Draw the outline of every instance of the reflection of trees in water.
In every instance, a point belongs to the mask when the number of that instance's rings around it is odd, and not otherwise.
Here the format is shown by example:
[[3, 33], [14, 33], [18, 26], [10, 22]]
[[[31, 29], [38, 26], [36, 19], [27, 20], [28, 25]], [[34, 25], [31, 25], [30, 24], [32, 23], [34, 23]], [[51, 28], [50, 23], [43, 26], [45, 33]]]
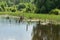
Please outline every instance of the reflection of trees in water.
[[[20, 16], [19, 18], [12, 18], [16, 20], [16, 24], [18, 22], [19, 23], [23, 21], [24, 20], [24, 16]], [[12, 17], [7, 16], [6, 19], [7, 19], [11, 22], [10, 18]]]
[[28, 28], [31, 23], [31, 21], [27, 21], [26, 30], [27, 32], [28, 30]]
[[60, 31], [60, 25], [58, 24], [54, 24], [50, 23], [46, 25], [41, 25], [39, 21], [38, 23], [35, 28], [34, 26], [33, 28], [33, 32], [32, 35], [33, 33], [32, 37], [33, 36], [32, 40], [60, 40], [60, 33], [59, 35]]

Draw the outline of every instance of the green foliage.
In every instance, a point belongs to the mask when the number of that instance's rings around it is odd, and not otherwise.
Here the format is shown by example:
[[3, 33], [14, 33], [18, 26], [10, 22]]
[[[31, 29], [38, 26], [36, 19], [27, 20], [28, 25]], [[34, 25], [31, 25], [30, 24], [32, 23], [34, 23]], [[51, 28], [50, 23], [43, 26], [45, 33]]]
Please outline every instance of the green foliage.
[[20, 3], [17, 7], [18, 12], [19, 11], [26, 12], [34, 12], [36, 8], [34, 4], [28, 3]]
[[5, 11], [4, 5], [1, 5], [2, 11]]
[[60, 14], [60, 10], [58, 9], [54, 9], [49, 12], [51, 14], [59, 15]]
[[[53, 9], [57, 8], [60, 9], [60, 0], [0, 0], [0, 4], [2, 11], [5, 11], [6, 7], [11, 7], [14, 8], [11, 6], [15, 6], [14, 5], [18, 7], [16, 7], [17, 9], [16, 10], [18, 11], [29, 12], [42, 13], [48, 13]], [[10, 10], [9, 8], [7, 9]]]
[[2, 12], [2, 9], [0, 7], [0, 12]]
[[17, 8], [17, 10], [21, 10], [20, 11], [26, 7], [24, 4], [19, 4]]
[[26, 12], [31, 12], [31, 9], [30, 8], [26, 8]]
[[44, 6], [42, 6], [40, 10], [41, 13], [46, 13], [47, 11], [46, 12], [46, 7]]
[[39, 9], [40, 8], [36, 8], [35, 12], [38, 13], [42, 12], [40, 13], [46, 13], [47, 11], [46, 12], [46, 8], [47, 7], [43, 6]]
[[41, 11], [42, 6], [44, 6], [44, 5], [46, 1], [47, 0], [34, 0], [34, 4], [35, 3], [37, 9], [36, 10], [37, 13], [40, 13]]
[[15, 4], [18, 5], [20, 2], [20, 0], [15, 0]]
[[[36, 8], [37, 13], [43, 13], [41, 12], [45, 13], [46, 12], [47, 13], [53, 9], [58, 8], [60, 8], [59, 4], [60, 2], [60, 0], [34, 0], [34, 2], [36, 6], [37, 10]], [[43, 7], [44, 5], [44, 9]]]
[[31, 3], [27, 3], [29, 4], [26, 4], [26, 12], [34, 12], [36, 9], [35, 5]]
[[13, 12], [17, 12], [16, 11], [15, 9], [13, 9], [9, 11]]

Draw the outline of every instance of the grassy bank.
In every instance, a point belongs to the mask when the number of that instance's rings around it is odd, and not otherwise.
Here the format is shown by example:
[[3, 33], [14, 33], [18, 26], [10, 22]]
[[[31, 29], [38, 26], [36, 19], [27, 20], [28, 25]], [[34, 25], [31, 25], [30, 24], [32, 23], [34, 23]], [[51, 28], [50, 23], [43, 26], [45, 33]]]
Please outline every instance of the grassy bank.
[[23, 16], [28, 19], [31, 17], [33, 19], [41, 19], [45, 20], [46, 19], [53, 20], [60, 21], [60, 15], [54, 15], [44, 14], [40, 14], [30, 13], [26, 13], [14, 12], [16, 13], [12, 12], [0, 12], [0, 15], [7, 15], [18, 16]]

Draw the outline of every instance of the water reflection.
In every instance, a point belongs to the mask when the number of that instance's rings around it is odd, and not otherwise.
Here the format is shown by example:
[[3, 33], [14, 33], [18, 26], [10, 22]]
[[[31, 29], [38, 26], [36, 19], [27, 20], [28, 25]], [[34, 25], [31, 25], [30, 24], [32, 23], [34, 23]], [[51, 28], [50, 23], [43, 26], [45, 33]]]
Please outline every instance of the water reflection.
[[[20, 22], [16, 21], [18, 22], [15, 21], [19, 19], [14, 19], [10, 18], [8, 19], [4, 18], [0, 18], [0, 40], [31, 40], [31, 34], [33, 26], [34, 24], [35, 26], [34, 22], [32, 23], [28, 23], [27, 21], [23, 22], [18, 23]], [[27, 27], [27, 25], [28, 25], [28, 26]]]
[[[23, 17], [22, 16], [18, 19], [12, 19], [8, 17], [6, 17], [6, 21], [7, 19], [9, 23], [15, 22], [20, 24], [20, 23], [24, 24]], [[31, 25], [33, 24], [30, 24], [34, 22], [28, 21], [24, 21], [27, 23], [26, 27], [26, 31], [28, 31], [28, 27]]]
[[33, 26], [33, 31], [32, 40], [60, 40], [60, 25], [59, 24], [55, 24], [51, 23], [51, 22], [45, 25], [44, 25], [39, 22], [38, 22], [36, 26], [34, 28]]

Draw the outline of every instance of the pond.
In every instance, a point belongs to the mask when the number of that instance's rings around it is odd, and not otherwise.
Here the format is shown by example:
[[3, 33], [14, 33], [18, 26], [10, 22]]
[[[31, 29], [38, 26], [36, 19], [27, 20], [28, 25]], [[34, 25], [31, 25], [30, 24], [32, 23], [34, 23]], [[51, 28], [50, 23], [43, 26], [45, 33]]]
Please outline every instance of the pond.
[[21, 23], [15, 21], [17, 20], [13, 19], [0, 18], [0, 40], [31, 40], [32, 39], [31, 35], [33, 27], [35, 24], [34, 22], [30, 23], [26, 22], [19, 22]]
[[56, 24], [55, 22], [55, 24], [51, 22], [47, 22], [47, 23], [39, 21], [37, 22], [33, 22], [29, 21], [31, 22], [27, 21], [20, 21], [19, 19], [11, 18], [7, 18], [9, 19], [2, 17], [0, 17], [0, 40], [60, 40], [60, 24]]

